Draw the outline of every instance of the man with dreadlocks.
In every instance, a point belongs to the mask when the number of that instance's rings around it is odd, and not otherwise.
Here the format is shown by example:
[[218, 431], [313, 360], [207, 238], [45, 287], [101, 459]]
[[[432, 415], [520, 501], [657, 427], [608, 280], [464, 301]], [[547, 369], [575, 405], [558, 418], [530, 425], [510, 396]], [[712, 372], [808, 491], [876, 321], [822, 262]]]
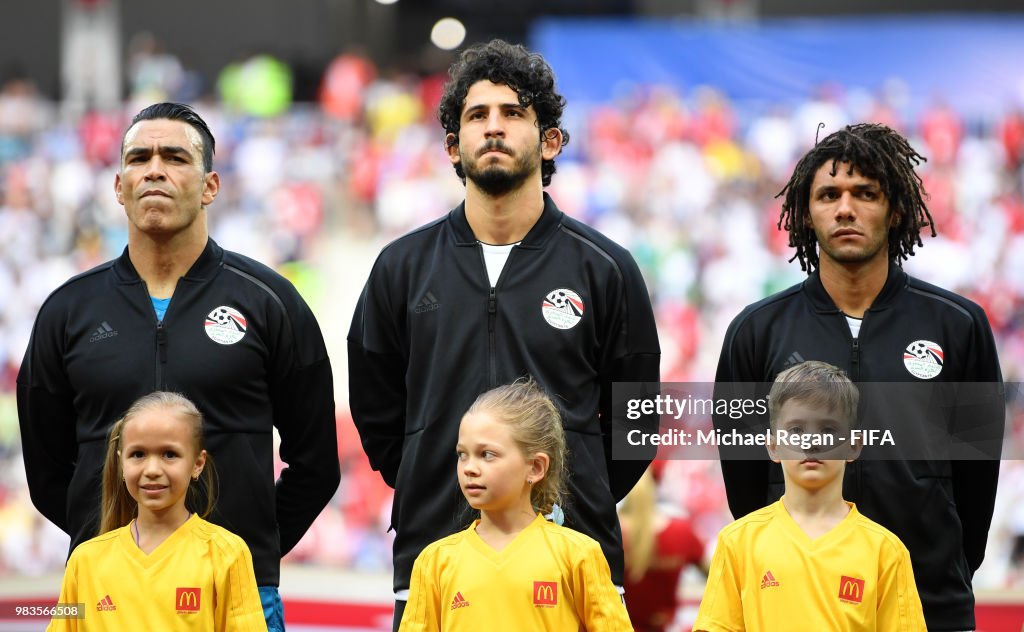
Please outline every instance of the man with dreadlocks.
[[[855, 382], [1002, 382], [992, 332], [982, 309], [970, 300], [907, 275], [900, 266], [922, 243], [919, 233], [925, 228], [936, 235], [922, 183], [914, 168], [925, 160], [900, 134], [880, 124], [850, 125], [824, 138], [801, 159], [780, 195], [784, 198], [778, 226], [789, 232], [789, 242], [808, 277], [804, 282], [747, 307], [733, 320], [726, 334], [716, 374], [716, 384], [772, 382], [778, 373], [804, 360], [821, 360], [842, 367]], [[994, 504], [999, 464], [997, 457], [977, 460], [859, 460], [848, 466], [843, 497], [856, 502], [861, 512], [896, 533], [909, 550], [929, 630], [974, 630], [972, 575], [982, 562]], [[723, 451], [722, 470], [731, 511], [737, 519], [780, 498], [783, 480], [779, 466], [766, 460], [729, 460]], [[1001, 411], [991, 425], [1002, 428]], [[725, 429], [729, 420], [716, 418], [716, 424]]]

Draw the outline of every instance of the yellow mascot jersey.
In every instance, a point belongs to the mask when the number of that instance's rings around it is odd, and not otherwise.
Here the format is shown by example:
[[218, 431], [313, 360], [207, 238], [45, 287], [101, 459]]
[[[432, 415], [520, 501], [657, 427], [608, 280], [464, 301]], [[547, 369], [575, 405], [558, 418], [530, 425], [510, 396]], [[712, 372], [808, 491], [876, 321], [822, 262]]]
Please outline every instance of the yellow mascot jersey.
[[632, 628], [620, 596], [611, 582], [609, 566], [597, 542], [583, 534], [548, 522], [539, 516], [499, 553], [487, 545], [476, 532], [477, 521], [467, 529], [431, 544], [416, 559], [412, 573], [409, 598], [400, 627], [401, 632], [516, 630], [536, 632], [545, 631], [631, 632]]
[[188, 520], [148, 555], [137, 547], [128, 525], [82, 543], [73, 551], [66, 568], [59, 603], [85, 603], [84, 619], [52, 619], [47, 631], [120, 632], [147, 630], [174, 631], [240, 631], [267, 630], [256, 583], [250, 551], [241, 538], [192, 514]]
[[778, 632], [809, 632], [926, 631], [925, 623], [907, 549], [893, 533], [860, 514], [851, 502], [849, 514], [831, 531], [813, 540], [792, 520], [781, 499], [736, 521], [721, 530], [694, 630], [713, 632]]

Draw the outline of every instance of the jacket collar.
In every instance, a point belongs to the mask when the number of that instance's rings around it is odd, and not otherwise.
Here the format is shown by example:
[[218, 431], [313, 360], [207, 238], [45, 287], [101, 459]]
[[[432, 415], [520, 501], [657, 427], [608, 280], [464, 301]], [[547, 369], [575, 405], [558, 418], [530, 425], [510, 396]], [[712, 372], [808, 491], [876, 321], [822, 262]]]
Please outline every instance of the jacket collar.
[[[878, 311], [888, 308], [907, 282], [907, 275], [902, 269], [894, 263], [890, 262], [885, 284], [870, 306], [868, 311]], [[826, 291], [820, 279], [819, 270], [816, 269], [802, 284], [804, 292], [808, 295], [816, 312], [823, 313], [835, 313], [839, 311], [833, 300]]]
[[[183, 278], [190, 280], [202, 280], [209, 277], [221, 266], [224, 251], [212, 238], [208, 238], [207, 243], [203, 251], [187, 272]], [[141, 280], [137, 271], [129, 258], [128, 247], [126, 246], [121, 256], [114, 260], [113, 268], [120, 281], [124, 283], [133, 283]]]
[[[561, 224], [564, 215], [555, 204], [550, 196], [543, 192], [544, 206], [541, 216], [523, 239], [519, 246], [525, 248], [541, 248], [547, 240]], [[456, 245], [461, 246], [474, 246], [478, 243], [467, 220], [465, 210], [465, 201], [449, 213], [449, 220], [453, 228]]]

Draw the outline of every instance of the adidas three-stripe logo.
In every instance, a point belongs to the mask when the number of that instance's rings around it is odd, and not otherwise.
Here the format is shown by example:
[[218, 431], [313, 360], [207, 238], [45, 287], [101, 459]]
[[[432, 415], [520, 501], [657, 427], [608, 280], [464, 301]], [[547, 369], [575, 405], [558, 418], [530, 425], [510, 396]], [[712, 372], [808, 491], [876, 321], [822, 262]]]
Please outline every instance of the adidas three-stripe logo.
[[458, 608], [465, 607], [469, 606], [471, 604], [460, 594], [462, 593], [458, 591], [452, 602], [451, 606], [451, 610], [454, 610]]
[[118, 335], [118, 331], [114, 329], [105, 321], [103, 321], [100, 327], [97, 328], [89, 339], [89, 342], [96, 342], [105, 339], [114, 337]]
[[97, 603], [96, 607], [97, 611], [112, 611], [116, 610], [116, 606], [111, 599], [109, 595], [107, 595]]
[[440, 304], [435, 296], [429, 290], [426, 293], [414, 309], [414, 313], [423, 313], [429, 311], [435, 311], [440, 308]]

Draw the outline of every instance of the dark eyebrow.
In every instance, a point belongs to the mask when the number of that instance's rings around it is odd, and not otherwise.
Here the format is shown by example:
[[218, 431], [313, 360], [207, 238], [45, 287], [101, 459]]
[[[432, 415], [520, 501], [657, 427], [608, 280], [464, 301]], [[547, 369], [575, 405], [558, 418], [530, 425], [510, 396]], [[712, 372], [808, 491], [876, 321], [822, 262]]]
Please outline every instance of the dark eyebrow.
[[[185, 156], [191, 159], [192, 155], [186, 148], [179, 146], [169, 146], [159, 146], [157, 149], [160, 154], [165, 155]], [[140, 156], [147, 156], [152, 155], [152, 149], [148, 147], [136, 147], [125, 150], [125, 158]]]
[[[528, 108], [517, 102], [515, 103], [504, 103], [498, 104], [498, 107], [504, 110], [514, 109], [525, 110]], [[466, 108], [466, 109], [462, 116], [466, 116], [475, 111], [489, 108], [488, 104], [477, 104]]]
[[[867, 182], [854, 184], [851, 188], [855, 191], [863, 191], [867, 190], [876, 191], [881, 191], [881, 185], [875, 181], [869, 181]], [[838, 190], [840, 187], [835, 184], [830, 183], [817, 186], [812, 189], [813, 194]]]

